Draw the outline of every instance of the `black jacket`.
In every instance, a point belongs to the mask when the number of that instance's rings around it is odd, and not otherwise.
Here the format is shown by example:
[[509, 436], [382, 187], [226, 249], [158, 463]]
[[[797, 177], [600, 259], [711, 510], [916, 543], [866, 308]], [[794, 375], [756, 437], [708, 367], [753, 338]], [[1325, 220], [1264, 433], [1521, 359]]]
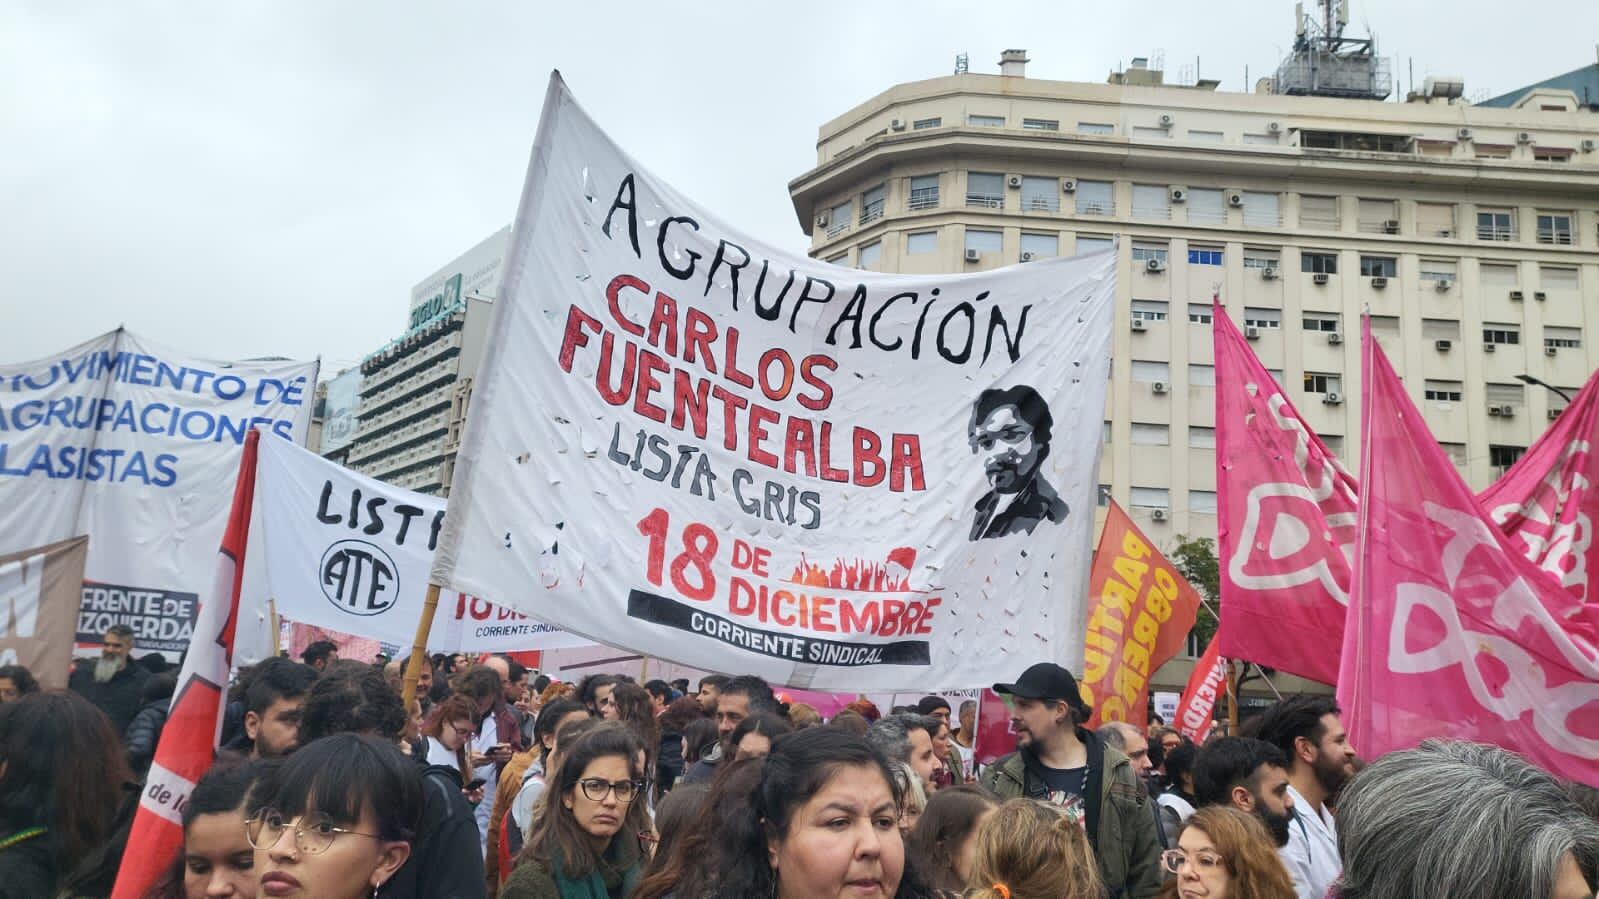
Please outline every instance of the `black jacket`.
[[1058, 523], [1066, 519], [1069, 513], [1068, 507], [1055, 490], [1043, 477], [1041, 471], [1036, 473], [1003, 511], [998, 511], [1001, 496], [995, 491], [987, 492], [974, 507], [973, 525], [969, 537], [971, 541], [1002, 537], [1018, 533], [1030, 534], [1044, 521]]
[[[33, 899], [55, 895], [58, 876], [57, 866], [52, 853], [52, 844], [47, 834], [22, 841], [0, 851], [0, 899]], [[10, 836], [10, 833], [0, 833], [0, 837]]]
[[142, 779], [147, 772], [153, 759], [160, 736], [168, 716], [172, 699], [170, 696], [149, 702], [136, 714], [125, 732], [125, 742], [130, 765], [135, 775]]
[[70, 676], [69, 687], [90, 701], [107, 715], [118, 735], [124, 733], [143, 704], [143, 687], [150, 674], [144, 667], [130, 661], [107, 683], [97, 683], [94, 678], [94, 660], [86, 659], [79, 663]]
[[423, 811], [409, 858], [382, 890], [383, 899], [480, 899], [487, 894], [480, 836], [473, 808], [461, 791], [463, 786], [460, 772], [452, 766], [419, 765], [418, 772], [422, 779]]

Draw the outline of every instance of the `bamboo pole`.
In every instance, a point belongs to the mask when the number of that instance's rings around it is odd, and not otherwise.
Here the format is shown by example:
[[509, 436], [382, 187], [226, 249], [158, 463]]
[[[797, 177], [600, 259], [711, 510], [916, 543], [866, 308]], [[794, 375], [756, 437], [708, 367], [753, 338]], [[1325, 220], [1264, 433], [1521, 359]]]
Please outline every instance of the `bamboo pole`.
[[275, 606], [275, 599], [268, 599], [269, 612], [269, 624], [271, 631], [272, 656], [279, 656], [282, 650], [281, 641], [281, 622]]
[[421, 666], [428, 663], [426, 644], [431, 630], [441, 588], [436, 584], [429, 583], [422, 614], [417, 626], [410, 658], [406, 666], [402, 690], [402, 701], [405, 708], [409, 710], [412, 702], [416, 697], [416, 688]]

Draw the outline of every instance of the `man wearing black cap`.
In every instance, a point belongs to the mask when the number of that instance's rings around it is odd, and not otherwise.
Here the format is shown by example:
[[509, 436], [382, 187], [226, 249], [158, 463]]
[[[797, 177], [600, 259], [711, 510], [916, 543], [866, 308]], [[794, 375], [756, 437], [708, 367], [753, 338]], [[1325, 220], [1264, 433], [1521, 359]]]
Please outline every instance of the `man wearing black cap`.
[[1003, 799], [1028, 797], [1051, 804], [1082, 824], [1099, 861], [1102, 877], [1111, 897], [1155, 897], [1162, 884], [1159, 861], [1160, 847], [1148, 797], [1127, 757], [1081, 726], [1091, 716], [1071, 673], [1054, 663], [1038, 663], [1028, 668], [1014, 684], [994, 684], [995, 691], [1013, 697], [1011, 724], [1019, 749], [984, 771], [980, 782]]

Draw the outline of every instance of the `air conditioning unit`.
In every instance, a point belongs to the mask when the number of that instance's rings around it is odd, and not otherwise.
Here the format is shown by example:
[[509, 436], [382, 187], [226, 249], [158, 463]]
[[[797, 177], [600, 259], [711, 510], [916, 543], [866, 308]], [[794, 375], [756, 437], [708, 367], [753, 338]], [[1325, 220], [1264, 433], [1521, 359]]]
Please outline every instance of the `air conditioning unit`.
[[1329, 283], [1330, 277], [1327, 273], [1313, 273], [1313, 283], [1317, 285], [1325, 285]]
[[1466, 127], [1460, 127], [1457, 132], [1457, 139], [1461, 141], [1471, 140], [1473, 136], [1472, 128]]
[[1534, 300], [1539, 302], [1546, 301], [1547, 297], [1547, 293], [1544, 291], [1535, 291], [1533, 295]]
[[1172, 187], [1169, 192], [1170, 201], [1176, 203], [1186, 202], [1187, 194], [1185, 189], [1178, 187]]
[[1446, 292], [1452, 288], [1453, 282], [1448, 279], [1437, 279], [1435, 282], [1435, 289], [1439, 292]]
[[1557, 355], [1557, 347], [1553, 346], [1546, 346], [1544, 350], [1545, 355], [1549, 357], [1553, 357]]
[[1330, 405], [1338, 405], [1342, 404], [1343, 400], [1342, 396], [1336, 392], [1327, 392], [1322, 399], [1323, 404]]
[[1371, 278], [1371, 286], [1375, 289], [1384, 289], [1388, 284], [1388, 278], [1384, 276], [1375, 276]]
[[1272, 121], [1267, 124], [1266, 131], [1271, 134], [1280, 134], [1283, 129], [1281, 123], [1276, 121]]
[[1344, 342], [1341, 333], [1335, 332], [1329, 332], [1326, 337], [1326, 342], [1330, 345], [1340, 345]]
[[1559, 418], [1559, 417], [1564, 410], [1564, 408], [1550, 408], [1547, 412], [1547, 416], [1548, 420], [1553, 421]]
[[976, 262], [980, 261], [980, 252], [976, 249], [966, 249], [964, 255], [965, 262]]
[[1024, 263], [1033, 261], [1035, 258], [1035, 253], [1030, 251], [1023, 251], [1020, 255], [1020, 262]]
[[1383, 227], [1384, 232], [1390, 234], [1397, 234], [1400, 229], [1400, 224], [1399, 220], [1385, 220]]
[[891, 120], [890, 126], [890, 130], [898, 132], [905, 130], [906, 126], [904, 121], [898, 118]]
[[1520, 302], [1524, 300], [1524, 292], [1520, 290], [1511, 290], [1508, 295], [1510, 300], [1516, 302]]
[[1242, 207], [1244, 203], [1243, 193], [1234, 191], [1227, 194], [1227, 201], [1229, 206], [1234, 207]]
[[1245, 328], [1245, 335], [1247, 340], [1256, 340], [1260, 339], [1260, 328], [1251, 326]]
[[1074, 193], [1077, 189], [1077, 180], [1073, 178], [1061, 178], [1061, 188], [1064, 193]]
[[1152, 520], [1159, 522], [1166, 521], [1169, 513], [1166, 509], [1160, 508], [1155, 508], [1151, 513]]
[[1279, 275], [1279, 271], [1276, 267], [1266, 266], [1261, 269], [1261, 278], [1268, 281], [1278, 279]]
[[1437, 339], [1434, 344], [1437, 351], [1446, 352], [1452, 348], [1452, 341], [1448, 339]]
[[1483, 348], [1483, 352], [1488, 353], [1495, 353], [1497, 345], [1493, 343], [1486, 343]]
[[1175, 120], [1173, 116], [1169, 114], [1162, 114], [1158, 120], [1160, 128], [1171, 128], [1175, 124]]
[[1489, 414], [1492, 416], [1509, 418], [1514, 417], [1515, 411], [1515, 407], [1510, 404], [1497, 404], [1489, 406]]
[[815, 222], [817, 227], [826, 227], [829, 223], [830, 217], [828, 212], [824, 211], [816, 215]]
[[1165, 261], [1158, 258], [1148, 258], [1145, 263], [1145, 268], [1148, 273], [1157, 273], [1164, 272], [1167, 266]]
[[1523, 131], [1517, 133], [1516, 139], [1518, 144], [1530, 144], [1534, 142], [1534, 139], [1532, 133]]
[[1594, 152], [1599, 145], [1595, 139], [1583, 139], [1580, 144], [1581, 151], [1586, 153], [1589, 152]]
[[1142, 332], [1147, 330], [1147, 323], [1144, 319], [1136, 318], [1131, 321], [1131, 330], [1135, 332]]
[[1168, 385], [1164, 382], [1160, 381], [1156, 381], [1151, 384], [1152, 393], [1157, 394], [1165, 394], [1168, 390]]
[[1008, 186], [1012, 188], [1020, 188], [1022, 185], [1022, 177], [1018, 175], [1010, 175], [1007, 179]]

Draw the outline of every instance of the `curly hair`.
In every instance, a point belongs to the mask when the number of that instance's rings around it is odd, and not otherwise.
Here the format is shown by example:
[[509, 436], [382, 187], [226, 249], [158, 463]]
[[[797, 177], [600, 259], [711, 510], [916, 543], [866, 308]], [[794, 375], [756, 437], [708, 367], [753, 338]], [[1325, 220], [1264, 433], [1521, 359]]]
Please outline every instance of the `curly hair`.
[[1097, 899], [1104, 894], [1098, 867], [1083, 827], [1054, 807], [1028, 799], [1006, 800], [979, 828], [968, 899]]
[[1296, 894], [1293, 883], [1264, 824], [1255, 816], [1229, 806], [1212, 805], [1200, 808], [1183, 823], [1182, 831], [1197, 829], [1209, 838], [1224, 860], [1231, 878], [1229, 895], [1244, 899], [1292, 899]]

